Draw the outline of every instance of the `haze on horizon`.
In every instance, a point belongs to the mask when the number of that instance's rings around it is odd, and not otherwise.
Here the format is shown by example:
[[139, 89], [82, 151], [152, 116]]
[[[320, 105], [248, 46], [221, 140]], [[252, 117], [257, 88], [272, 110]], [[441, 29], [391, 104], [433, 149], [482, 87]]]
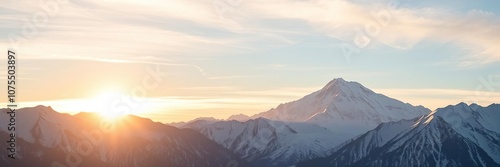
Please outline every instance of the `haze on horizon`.
[[[19, 104], [23, 107], [42, 105], [51, 105], [56, 111], [72, 113], [91, 110], [105, 110], [107, 104], [117, 97], [129, 97], [136, 86], [141, 86], [149, 70], [157, 68], [166, 73], [155, 88], [146, 91], [146, 95], [130, 114], [148, 117], [156, 121], [167, 122], [185, 121], [200, 117], [226, 118], [231, 115], [242, 113], [249, 115], [265, 111], [280, 104], [298, 99], [321, 88], [332, 79], [341, 77], [349, 81], [356, 81], [377, 92], [414, 105], [422, 105], [431, 109], [464, 102], [486, 105], [500, 100], [500, 37], [500, 2], [491, 0], [469, 1], [446, 1], [330, 0], [310, 0], [306, 1], [280, 0], [271, 2], [262, 0], [243, 0], [230, 4], [223, 0], [206, 1], [114, 0], [69, 0], [48, 13], [43, 5], [25, 0], [18, 1], [0, 0], [0, 45], [4, 52], [9, 48], [15, 48], [19, 55]], [[46, 12], [47, 19], [38, 18], [37, 31], [26, 30], [26, 26], [33, 24], [32, 17]], [[6, 69], [0, 69], [0, 82], [6, 82]], [[5, 89], [0, 89], [0, 94], [6, 94]], [[0, 56], [1, 60], [5, 62], [6, 56]], [[0, 101], [0, 105], [4, 105], [6, 101]]]

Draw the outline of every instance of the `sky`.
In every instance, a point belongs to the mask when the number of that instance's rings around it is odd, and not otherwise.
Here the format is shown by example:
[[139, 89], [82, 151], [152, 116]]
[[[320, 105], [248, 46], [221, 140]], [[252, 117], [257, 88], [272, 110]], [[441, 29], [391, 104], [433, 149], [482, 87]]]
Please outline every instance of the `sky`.
[[[49, 105], [59, 112], [76, 113], [83, 111], [94, 111], [105, 112], [116, 99], [122, 99], [128, 113], [151, 118], [156, 121], [165, 122], [187, 121], [199, 117], [226, 118], [231, 115], [241, 113], [252, 115], [300, 98], [319, 89], [331, 80], [340, 77], [350, 81], [356, 81], [377, 92], [416, 105], [421, 105], [433, 109], [461, 102], [475, 103], [486, 105], [500, 102], [500, 2], [493, 0], [468, 1], [464, 0], [421, 1], [409, 0], [213, 0], [45, 0], [35, 2], [24, 0], [0, 0], [0, 47], [5, 54], [0, 59], [6, 65], [7, 49], [16, 50], [18, 71], [17, 100], [21, 107], [40, 105]], [[0, 83], [6, 83], [7, 68], [0, 68]], [[7, 98], [0, 101], [1, 106], [6, 106]], [[6, 89], [1, 89], [0, 94], [6, 95]]]

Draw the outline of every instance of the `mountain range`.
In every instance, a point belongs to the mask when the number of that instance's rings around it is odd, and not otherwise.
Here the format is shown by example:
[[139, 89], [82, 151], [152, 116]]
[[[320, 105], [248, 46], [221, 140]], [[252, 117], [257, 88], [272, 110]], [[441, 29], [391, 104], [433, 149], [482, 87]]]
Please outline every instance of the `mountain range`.
[[370, 167], [387, 166], [466, 166], [470, 167], [479, 166], [500, 166], [500, 124], [498, 121], [500, 118], [500, 104], [493, 104], [487, 107], [482, 107], [476, 104], [468, 105], [464, 103], [439, 109], [431, 113], [416, 119], [406, 120], [381, 124], [376, 128], [339, 146], [334, 153], [326, 157], [300, 162], [296, 167], [304, 167], [327, 166], [333, 167], [340, 166], [372, 166]]
[[[250, 162], [252, 166], [290, 166], [300, 161], [326, 156], [330, 154], [335, 147], [351, 138], [362, 134], [382, 123], [416, 118], [432, 111], [422, 106], [414, 106], [383, 95], [376, 93], [356, 82], [348, 82], [341, 78], [337, 78], [330, 82], [321, 89], [293, 102], [281, 104], [277, 107], [261, 113], [248, 117], [241, 115], [232, 116], [226, 121], [210, 119], [198, 119], [180, 127], [194, 129], [228, 149], [236, 153], [246, 160]], [[235, 119], [245, 120], [246, 118], [251, 119], [243, 122], [235, 121]]]
[[[281, 104], [267, 111], [250, 116], [242, 114], [234, 115], [225, 120], [208, 117], [201, 117], [191, 121], [165, 124], [131, 115], [114, 120], [105, 120], [97, 114], [84, 112], [74, 115], [64, 114], [54, 111], [51, 107], [41, 106], [19, 109], [16, 113], [17, 124], [16, 129], [16, 160], [12, 160], [5, 156], [0, 157], [0, 166], [47, 166], [58, 167], [81, 166], [112, 167], [153, 166], [192, 167], [284, 167], [288, 166], [307, 167], [360, 166], [380, 167], [384, 166], [500, 166], [500, 104], [492, 104], [486, 107], [477, 105], [461, 103], [444, 107], [432, 111], [422, 106], [411, 105], [375, 92], [358, 83], [338, 78], [331, 81], [319, 90], [294, 101]], [[0, 140], [6, 141], [10, 140], [7, 124], [10, 118], [8, 114], [0, 114]], [[1, 141], [0, 146], [7, 149], [7, 143]], [[0, 112], [6, 113], [8, 109], [1, 109]]]
[[[94, 113], [80, 113], [76, 115], [61, 114], [49, 107], [39, 106], [19, 109], [16, 113], [17, 122], [16, 131], [17, 154], [15, 161], [5, 156], [0, 157], [0, 164], [11, 167], [26, 166], [26, 167], [39, 166], [66, 167], [72, 166], [119, 167], [168, 166], [247, 166], [248, 164], [238, 156], [216, 143], [208, 139], [195, 131], [187, 129], [180, 129], [135, 116], [125, 116], [115, 123], [102, 121], [102, 117]], [[8, 114], [0, 114], [0, 140], [5, 141], [10, 140], [7, 130]], [[1, 142], [0, 145], [3, 149], [7, 148], [7, 142]], [[2, 109], [0, 113], [6, 113], [7, 109]]]

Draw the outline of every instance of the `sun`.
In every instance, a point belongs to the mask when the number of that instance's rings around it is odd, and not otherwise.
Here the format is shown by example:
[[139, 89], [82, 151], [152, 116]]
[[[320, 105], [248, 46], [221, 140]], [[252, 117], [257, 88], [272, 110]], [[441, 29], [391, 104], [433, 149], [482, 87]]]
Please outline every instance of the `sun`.
[[127, 115], [144, 116], [158, 111], [158, 109], [165, 106], [165, 102], [157, 98], [153, 98], [132, 96], [132, 94], [122, 93], [127, 91], [121, 91], [118, 89], [107, 89], [95, 95], [88, 98], [82, 102], [71, 106], [72, 107], [77, 107], [85, 111], [98, 113], [102, 118], [113, 121], [123, 117]]
[[107, 91], [109, 92], [104, 92], [100, 94], [99, 94], [90, 100], [88, 105], [92, 105], [90, 107], [92, 111], [97, 113], [102, 117], [109, 120], [114, 120], [118, 119], [127, 114], [127, 113], [120, 112], [116, 110], [113, 106], [116, 102], [125, 97], [126, 97], [126, 95], [120, 92], [116, 91]]

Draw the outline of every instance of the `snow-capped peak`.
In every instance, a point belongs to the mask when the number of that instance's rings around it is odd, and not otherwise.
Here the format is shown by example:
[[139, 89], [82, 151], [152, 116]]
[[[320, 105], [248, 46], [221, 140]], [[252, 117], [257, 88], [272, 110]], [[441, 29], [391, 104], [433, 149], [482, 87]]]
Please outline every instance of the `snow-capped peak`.
[[336, 78], [331, 81], [321, 89], [302, 98], [296, 101], [282, 104], [277, 107], [265, 112], [252, 116], [252, 118], [264, 117], [269, 119], [296, 122], [307, 122], [316, 124], [330, 129], [334, 131], [343, 131], [345, 126], [349, 126], [352, 133], [357, 134], [365, 132], [383, 122], [396, 121], [403, 119], [411, 119], [429, 113], [429, 109], [419, 106], [414, 106], [380, 94], [378, 94], [356, 82], [345, 81], [343, 78]]
[[360, 83], [352, 81], [346, 81], [342, 78], [335, 78], [327, 84], [320, 90], [319, 89], [319, 94], [331, 94], [335, 95], [339, 93], [343, 93], [353, 95], [369, 94], [373, 94], [374, 92], [360, 84]]

